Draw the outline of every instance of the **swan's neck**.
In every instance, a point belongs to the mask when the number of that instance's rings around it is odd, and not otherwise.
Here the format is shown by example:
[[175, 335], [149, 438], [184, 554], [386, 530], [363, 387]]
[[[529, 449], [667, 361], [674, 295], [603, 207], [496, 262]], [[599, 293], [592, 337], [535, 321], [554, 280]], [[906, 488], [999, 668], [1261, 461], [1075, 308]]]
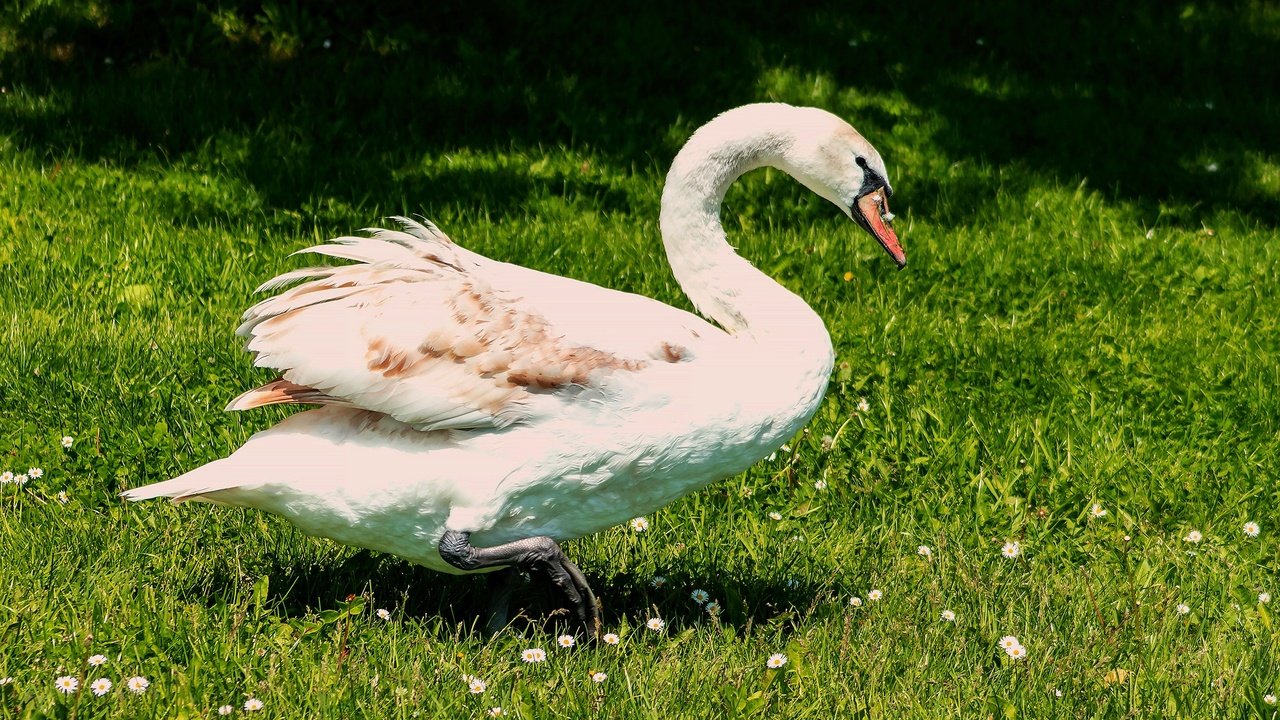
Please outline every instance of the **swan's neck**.
[[662, 199], [661, 228], [666, 251], [677, 281], [699, 312], [719, 323], [729, 334], [765, 344], [798, 348], [822, 348], [830, 355], [830, 339], [823, 322], [803, 300], [740, 257], [727, 242], [720, 218], [720, 210], [727, 188], [744, 172], [766, 165], [787, 169], [785, 154], [792, 141], [789, 134], [778, 130], [723, 127], [717, 120], [696, 133], [678, 154], [667, 177]]

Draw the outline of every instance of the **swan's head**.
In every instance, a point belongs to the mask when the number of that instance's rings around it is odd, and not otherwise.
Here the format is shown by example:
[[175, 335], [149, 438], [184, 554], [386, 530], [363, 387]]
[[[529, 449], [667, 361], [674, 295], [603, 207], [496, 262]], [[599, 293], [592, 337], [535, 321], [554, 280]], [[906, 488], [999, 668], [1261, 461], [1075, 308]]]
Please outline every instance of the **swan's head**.
[[905, 254], [892, 227], [893, 216], [889, 209], [889, 199], [893, 193], [884, 163], [879, 154], [853, 127], [837, 116], [816, 108], [790, 108], [796, 113], [792, 140], [782, 152], [781, 163], [783, 168], [816, 193], [834, 203], [877, 240], [900, 268], [906, 265]]

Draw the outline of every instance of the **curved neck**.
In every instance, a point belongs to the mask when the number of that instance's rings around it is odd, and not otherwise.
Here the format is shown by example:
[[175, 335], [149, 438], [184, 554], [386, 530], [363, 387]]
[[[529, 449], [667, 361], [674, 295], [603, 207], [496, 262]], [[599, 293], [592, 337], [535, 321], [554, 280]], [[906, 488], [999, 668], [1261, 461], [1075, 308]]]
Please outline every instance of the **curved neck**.
[[695, 133], [673, 161], [662, 196], [661, 227], [666, 252], [678, 283], [700, 313], [712, 319], [731, 334], [761, 340], [767, 338], [819, 341], [829, 350], [831, 341], [821, 320], [803, 300], [740, 257], [727, 241], [720, 219], [720, 208], [728, 187], [745, 172], [767, 165], [787, 170], [785, 155], [794, 137], [776, 124], [731, 122], [723, 115]]

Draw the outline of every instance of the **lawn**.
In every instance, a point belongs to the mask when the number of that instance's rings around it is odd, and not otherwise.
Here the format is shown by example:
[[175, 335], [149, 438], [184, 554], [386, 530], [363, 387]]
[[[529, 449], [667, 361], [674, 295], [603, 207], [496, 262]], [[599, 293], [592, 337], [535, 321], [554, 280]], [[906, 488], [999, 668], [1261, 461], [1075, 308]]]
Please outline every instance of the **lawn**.
[[[1086, 15], [1072, 6], [998, 2], [967, 8], [912, 2], [777, 8], [749, 1], [721, 11], [660, 3], [626, 15], [589, 3], [408, 6], [327, 3], [22, 0], [0, 9], [0, 465], [16, 477], [0, 486], [0, 718], [211, 718], [355, 718], [475, 718], [498, 706], [510, 718], [980, 718], [1278, 717], [1280, 648], [1270, 596], [1280, 590], [1280, 103], [1271, 91], [1280, 61], [1280, 9], [1262, 2], [1139, 2]], [[733, 244], [825, 317], [839, 358], [825, 402], [808, 428], [775, 457], [650, 516], [644, 533], [625, 526], [566, 544], [597, 590], [618, 643], [562, 648], [537, 582], [516, 594], [528, 616], [493, 637], [478, 630], [487, 590], [483, 579], [448, 577], [305, 535], [272, 515], [203, 505], [123, 504], [117, 494], [220, 458], [289, 411], [221, 412], [228, 399], [274, 376], [254, 368], [233, 331], [257, 284], [302, 262], [288, 253], [400, 214], [424, 214], [465, 247], [501, 259], [689, 306], [665, 266], [656, 219], [665, 167], [689, 132], [723, 109], [762, 99], [821, 106], [848, 118], [885, 156], [909, 267], [901, 272], [854, 223], [778, 171], [754, 171], [730, 190], [723, 216]], [[720, 606], [712, 615], [690, 597], [700, 588]], [[521, 662], [526, 648], [545, 649], [544, 663]], [[58, 692], [58, 677], [76, 678], [76, 692]], [[1026, 657], [1000, 648], [1013, 634]]]

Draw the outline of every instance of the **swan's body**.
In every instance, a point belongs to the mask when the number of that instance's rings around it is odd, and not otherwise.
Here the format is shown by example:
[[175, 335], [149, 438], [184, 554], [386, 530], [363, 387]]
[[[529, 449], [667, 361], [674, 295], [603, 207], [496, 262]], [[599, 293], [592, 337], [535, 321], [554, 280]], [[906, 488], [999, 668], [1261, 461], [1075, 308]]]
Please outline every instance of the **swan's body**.
[[[258, 508], [282, 515], [307, 533], [392, 554], [443, 572], [463, 572], [437, 548], [446, 531], [466, 532], [476, 546], [495, 546], [540, 535], [559, 540], [586, 535], [650, 512], [716, 480], [742, 471], [780, 446], [809, 420], [821, 400], [834, 359], [830, 339], [820, 318], [799, 298], [738, 257], [725, 240], [718, 213], [725, 190], [741, 173], [764, 164], [781, 166], [852, 214], [866, 205], [873, 176], [880, 181], [880, 202], [888, 190], [881, 158], [849, 125], [822, 110], [758, 104], [728, 112], [696, 133], [674, 161], [664, 192], [661, 222], [666, 248], [677, 278], [699, 310], [723, 327], [650, 299], [491, 260], [457, 246], [431, 226], [404, 221], [405, 231], [377, 231], [372, 238], [344, 238], [311, 251], [357, 261], [357, 265], [289, 272], [263, 287], [318, 277], [250, 308], [241, 329], [259, 365], [281, 371], [282, 379], [237, 398], [233, 410], [281, 402], [322, 403], [255, 435], [235, 453], [173, 480], [128, 491], [130, 500], [164, 496]], [[901, 263], [901, 250], [876, 216], [875, 233]], [[857, 156], [829, 158], [834, 145]]]

